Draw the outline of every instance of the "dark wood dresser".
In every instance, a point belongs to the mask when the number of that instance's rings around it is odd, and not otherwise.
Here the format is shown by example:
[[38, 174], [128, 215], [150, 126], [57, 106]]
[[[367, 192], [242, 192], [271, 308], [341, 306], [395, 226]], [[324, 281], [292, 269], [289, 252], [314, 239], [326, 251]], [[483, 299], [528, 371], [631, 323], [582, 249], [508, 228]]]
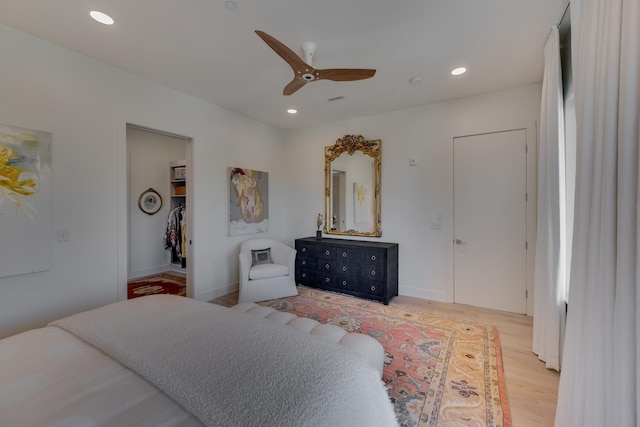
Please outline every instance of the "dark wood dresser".
[[398, 295], [398, 244], [392, 243], [349, 240], [341, 239], [309, 237], [295, 240], [296, 256], [296, 283], [310, 287], [339, 292], [383, 302], [386, 306], [393, 297]]

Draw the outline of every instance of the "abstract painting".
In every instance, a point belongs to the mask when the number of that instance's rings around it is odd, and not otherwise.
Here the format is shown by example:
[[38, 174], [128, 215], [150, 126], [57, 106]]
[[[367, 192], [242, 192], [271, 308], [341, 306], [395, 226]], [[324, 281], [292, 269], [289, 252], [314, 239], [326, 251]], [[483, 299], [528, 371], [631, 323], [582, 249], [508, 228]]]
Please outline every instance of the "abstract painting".
[[261, 233], [268, 231], [269, 214], [268, 216], [268, 173], [259, 171], [234, 167], [228, 167], [229, 187], [229, 236], [248, 234]]
[[0, 125], [0, 243], [0, 276], [9, 276], [47, 270], [51, 267], [51, 237], [52, 203], [51, 176], [51, 153], [52, 133]]

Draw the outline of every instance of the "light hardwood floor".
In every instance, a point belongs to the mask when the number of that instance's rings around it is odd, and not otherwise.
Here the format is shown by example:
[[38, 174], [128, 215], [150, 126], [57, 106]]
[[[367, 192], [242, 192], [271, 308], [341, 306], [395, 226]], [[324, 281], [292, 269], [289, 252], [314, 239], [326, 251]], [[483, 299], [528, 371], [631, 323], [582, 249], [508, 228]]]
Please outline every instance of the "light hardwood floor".
[[[497, 326], [501, 342], [508, 400], [514, 427], [526, 427], [553, 426], [556, 407], [559, 373], [546, 369], [544, 364], [532, 352], [533, 321], [530, 317], [464, 305], [443, 303], [405, 296], [398, 296], [391, 301], [389, 305], [407, 308], [430, 311], [453, 317], [472, 320]], [[239, 293], [235, 292], [211, 301], [226, 306], [236, 304]]]

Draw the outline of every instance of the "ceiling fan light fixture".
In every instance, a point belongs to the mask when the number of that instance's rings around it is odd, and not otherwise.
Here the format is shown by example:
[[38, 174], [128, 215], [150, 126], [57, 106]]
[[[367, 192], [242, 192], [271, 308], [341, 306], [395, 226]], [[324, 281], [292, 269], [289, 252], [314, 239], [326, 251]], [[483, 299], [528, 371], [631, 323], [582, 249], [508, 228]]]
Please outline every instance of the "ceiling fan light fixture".
[[105, 25], [112, 25], [114, 22], [113, 18], [103, 12], [95, 10], [93, 10], [89, 12], [89, 14], [94, 20]]
[[456, 76], [464, 74], [467, 70], [465, 67], [460, 67], [453, 69], [451, 72], [452, 75]]

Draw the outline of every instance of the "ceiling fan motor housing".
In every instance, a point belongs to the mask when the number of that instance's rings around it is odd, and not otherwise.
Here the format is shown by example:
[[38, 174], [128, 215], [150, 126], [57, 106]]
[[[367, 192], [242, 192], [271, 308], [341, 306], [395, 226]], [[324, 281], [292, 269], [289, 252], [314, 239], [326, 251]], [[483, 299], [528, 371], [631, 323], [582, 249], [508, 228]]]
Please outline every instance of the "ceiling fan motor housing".
[[305, 55], [305, 61], [308, 65], [312, 66], [312, 62], [313, 54], [314, 54], [317, 47], [316, 43], [310, 42], [304, 42], [302, 45], [303, 50]]

